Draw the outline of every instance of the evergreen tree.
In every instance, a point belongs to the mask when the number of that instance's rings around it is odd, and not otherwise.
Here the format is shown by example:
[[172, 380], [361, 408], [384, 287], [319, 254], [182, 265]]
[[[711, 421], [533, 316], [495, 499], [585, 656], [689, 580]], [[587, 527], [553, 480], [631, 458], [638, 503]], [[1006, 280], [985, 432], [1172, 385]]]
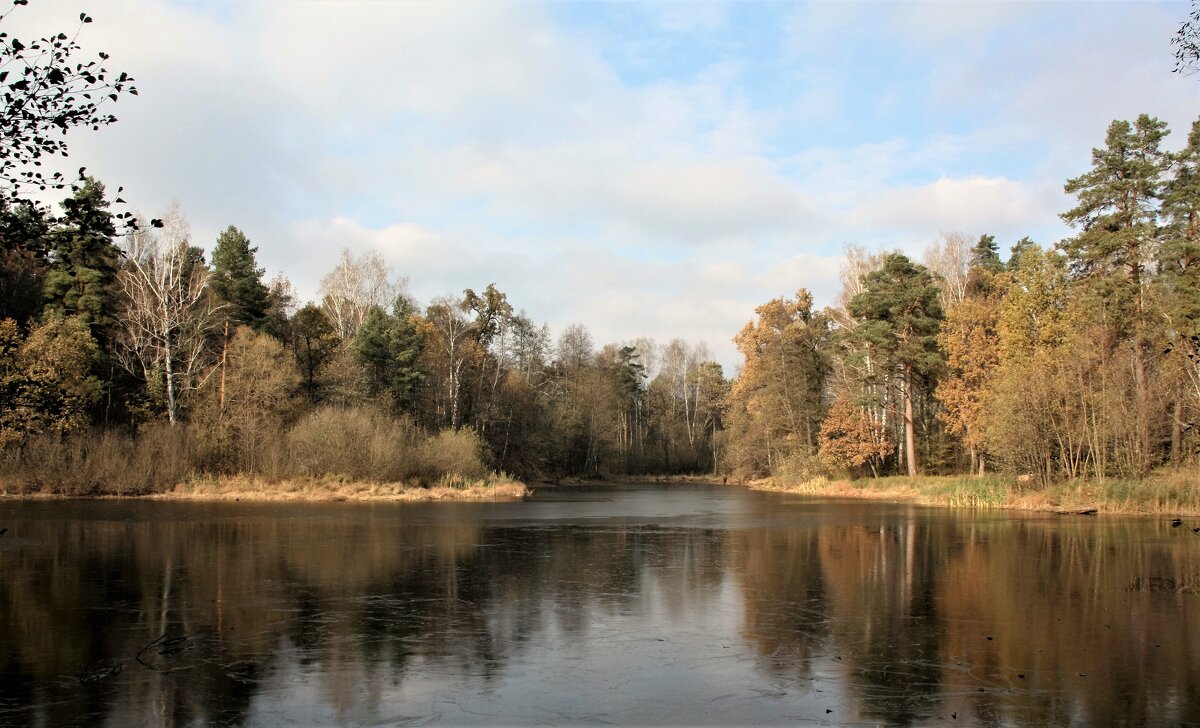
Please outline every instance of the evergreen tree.
[[979, 268], [994, 274], [1000, 272], [1005, 268], [998, 252], [998, 246], [993, 235], [986, 234], [981, 236], [971, 251], [970, 264], [971, 268]]
[[220, 300], [226, 304], [228, 321], [247, 325], [259, 333], [265, 328], [271, 306], [271, 297], [267, 286], [261, 281], [265, 270], [257, 267], [255, 255], [258, 247], [252, 247], [244, 234], [234, 226], [230, 226], [219, 235], [212, 255], [213, 273], [210, 285]]
[[43, 298], [44, 278], [48, 264], [49, 224], [41, 209], [31, 204], [10, 205], [6, 198], [0, 197], [0, 319], [11, 318], [22, 324], [41, 313]]
[[1169, 338], [1167, 352], [1172, 358], [1170, 370], [1183, 375], [1175, 386], [1171, 417], [1171, 460], [1178, 465], [1181, 461], [1185, 422], [1189, 420], [1186, 410], [1200, 411], [1200, 119], [1192, 124], [1186, 147], [1175, 156], [1175, 175], [1167, 182], [1162, 205], [1164, 225], [1159, 257], [1160, 278]]
[[1167, 184], [1163, 196], [1162, 211], [1165, 221], [1159, 259], [1160, 267], [1171, 297], [1174, 328], [1181, 331], [1190, 328], [1187, 334], [1200, 334], [1200, 119], [1192, 124], [1186, 147], [1175, 156], [1176, 174]]
[[1111, 318], [1121, 335], [1132, 338], [1141, 469], [1144, 474], [1150, 467], [1150, 400], [1147, 381], [1147, 327], [1149, 316], [1146, 293], [1148, 274], [1146, 267], [1151, 245], [1157, 237], [1158, 205], [1162, 195], [1163, 175], [1170, 158], [1158, 148], [1167, 133], [1166, 123], [1142, 114], [1133, 124], [1120, 120], [1112, 122], [1108, 129], [1105, 148], [1092, 150], [1092, 170], [1068, 181], [1064, 191], [1077, 196], [1079, 204], [1061, 216], [1066, 223], [1083, 228], [1080, 233], [1062, 244], [1074, 272], [1087, 280], [1108, 305], [1115, 309]]
[[909, 476], [915, 477], [917, 473], [913, 404], [915, 387], [920, 379], [925, 379], [927, 387], [942, 359], [937, 344], [937, 335], [943, 315], [937, 286], [931, 274], [925, 267], [915, 264], [902, 254], [892, 253], [886, 257], [882, 268], [863, 276], [864, 290], [849, 302], [849, 311], [860, 323], [849, 335], [876, 352], [882, 359], [881, 367], [885, 376], [899, 380], [902, 388], [906, 442], [906, 461]]
[[391, 376], [393, 395], [399, 409], [409, 409], [412, 405], [416, 390], [426, 377], [417, 364], [424, 347], [424, 340], [417, 326], [416, 314], [407, 298], [401, 294], [393, 305], [391, 340], [395, 366]]
[[379, 307], [371, 307], [352, 342], [352, 352], [367, 371], [369, 392], [372, 397], [386, 397], [394, 409], [403, 411], [411, 408], [416, 389], [425, 378], [423, 373], [416, 365], [423, 347], [422, 338], [413, 320], [413, 312], [406, 298], [400, 295], [390, 316]]
[[1030, 237], [1026, 236], [1016, 242], [1010, 249], [1010, 256], [1005, 268], [1010, 271], [1019, 268], [1022, 255], [1028, 250], [1040, 248]]
[[115, 281], [120, 259], [118, 250], [113, 241], [115, 236], [114, 220], [104, 196], [104, 185], [88, 177], [82, 185], [74, 188], [74, 195], [63, 202], [64, 215], [50, 235], [50, 265], [45, 282], [44, 292], [46, 316], [79, 316], [103, 342], [102, 332], [112, 323], [111, 317], [116, 299]]

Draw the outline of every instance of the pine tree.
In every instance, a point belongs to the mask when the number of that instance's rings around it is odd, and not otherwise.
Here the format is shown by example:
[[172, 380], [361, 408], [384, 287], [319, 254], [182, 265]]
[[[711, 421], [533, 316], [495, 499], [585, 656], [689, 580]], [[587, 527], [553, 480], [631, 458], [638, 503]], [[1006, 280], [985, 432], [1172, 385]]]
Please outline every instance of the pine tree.
[[937, 335], [943, 315], [937, 286], [931, 274], [925, 267], [915, 264], [902, 254], [892, 253], [886, 257], [882, 268], [863, 276], [864, 290], [849, 302], [849, 311], [860, 323], [849, 335], [879, 353], [882, 359], [881, 367], [886, 376], [900, 381], [902, 389], [906, 443], [906, 462], [910, 478], [917, 475], [913, 405], [915, 385], [922, 379], [929, 383], [942, 360], [937, 345]]
[[986, 234], [981, 236], [971, 251], [970, 264], [971, 268], [979, 268], [994, 274], [1001, 272], [1004, 268], [1003, 262], [1000, 258], [994, 236]]
[[1174, 157], [1175, 173], [1165, 187], [1162, 206], [1164, 225], [1159, 257], [1160, 279], [1169, 331], [1168, 354], [1173, 356], [1173, 371], [1182, 372], [1188, 394], [1185, 398], [1180, 391], [1174, 398], [1171, 416], [1171, 460], [1178, 465], [1181, 461], [1186, 406], [1190, 400], [1191, 407], [1200, 409], [1200, 119], [1192, 124], [1186, 147]]
[[1126, 330], [1121, 333], [1132, 339], [1137, 410], [1136, 414], [1142, 474], [1148, 472], [1151, 462], [1150, 399], [1147, 382], [1148, 306], [1146, 291], [1149, 281], [1146, 266], [1151, 246], [1157, 237], [1158, 203], [1162, 196], [1163, 175], [1170, 159], [1158, 146], [1168, 133], [1166, 123], [1142, 114], [1133, 124], [1120, 120], [1112, 122], [1108, 129], [1105, 148], [1092, 150], [1092, 170], [1068, 181], [1064, 191], [1077, 196], [1079, 204], [1061, 216], [1066, 223], [1083, 228], [1080, 233], [1062, 244], [1074, 272], [1090, 282], [1095, 292], [1115, 308], [1115, 322]]
[[1165, 222], [1159, 257], [1160, 268], [1172, 298], [1173, 325], [1176, 329], [1187, 334], [1200, 334], [1200, 119], [1192, 124], [1186, 147], [1175, 156], [1175, 175], [1168, 182], [1164, 191], [1162, 209]]
[[41, 313], [43, 302], [44, 280], [48, 265], [49, 225], [41, 209], [31, 204], [10, 205], [6, 199], [0, 196], [0, 319], [11, 318], [22, 324]]
[[416, 365], [423, 347], [422, 339], [412, 319], [412, 310], [406, 299], [401, 295], [395, 305], [395, 313], [390, 316], [379, 307], [371, 307], [359, 328], [352, 345], [354, 356], [367, 371], [370, 397], [385, 397], [394, 409], [402, 411], [410, 408], [416, 388], [424, 379], [424, 375]]
[[219, 299], [226, 304], [228, 321], [247, 325], [260, 333], [265, 327], [271, 305], [270, 292], [262, 280], [264, 270], [257, 267], [255, 255], [257, 250], [240, 230], [232, 225], [219, 235], [212, 255], [213, 273], [210, 284]]
[[119, 262], [119, 252], [113, 241], [115, 234], [114, 220], [104, 196], [104, 185], [89, 177], [74, 190], [74, 195], [62, 203], [64, 214], [58, 227], [51, 232], [50, 268], [46, 276], [44, 291], [46, 316], [79, 316], [104, 343], [101, 332], [113, 322], [111, 317], [116, 299], [115, 283]]

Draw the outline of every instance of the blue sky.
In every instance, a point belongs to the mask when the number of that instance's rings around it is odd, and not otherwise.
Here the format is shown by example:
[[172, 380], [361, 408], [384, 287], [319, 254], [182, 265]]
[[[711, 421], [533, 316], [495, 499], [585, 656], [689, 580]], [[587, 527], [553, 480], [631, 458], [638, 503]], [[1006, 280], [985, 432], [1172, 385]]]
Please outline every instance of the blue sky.
[[[136, 76], [141, 94], [117, 104], [118, 125], [72, 140], [71, 170], [82, 163], [148, 216], [178, 198], [198, 243], [208, 246], [229, 223], [248, 232], [269, 275], [283, 271], [309, 299], [343, 247], [380, 252], [418, 300], [495, 283], [520, 308], [556, 329], [583, 322], [599, 344], [645, 336], [703, 341], [728, 371], [738, 362], [731, 340], [761, 302], [808, 287], [821, 305], [832, 302], [843, 246], [902, 250], [918, 257], [941, 233], [995, 234], [1005, 246], [1025, 235], [1050, 245], [1068, 233], [1056, 216], [1070, 206], [1061, 185], [1085, 169], [1110, 120], [1148, 113], [1168, 121], [1176, 148], [1200, 110], [1200, 78], [1174, 75], [1170, 38], [1188, 12], [1187, 2], [657, 3], [207, 3], [128, 0], [90, 3], [83, 46], [112, 54], [111, 66]], [[4, 23], [24, 35], [71, 27], [81, 7], [58, 1], [20, 9]]]

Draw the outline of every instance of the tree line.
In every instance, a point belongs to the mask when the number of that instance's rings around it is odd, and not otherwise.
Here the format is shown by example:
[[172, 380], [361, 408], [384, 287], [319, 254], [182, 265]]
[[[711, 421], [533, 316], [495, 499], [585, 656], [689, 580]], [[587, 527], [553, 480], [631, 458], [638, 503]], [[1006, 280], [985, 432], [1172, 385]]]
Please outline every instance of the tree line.
[[[1001, 469], [1042, 479], [1146, 475], [1155, 467], [1196, 462], [1200, 387], [1200, 222], [1200, 121], [1177, 153], [1162, 149], [1167, 125], [1148, 116], [1113, 122], [1089, 169], [1065, 184], [1077, 204], [1061, 216], [1078, 232], [1047, 249], [1022, 238], [1005, 261], [993, 236], [943, 235], [919, 263], [903, 255], [848, 248], [838, 300], [820, 311], [807, 291], [768, 302], [735, 338], [745, 364], [730, 380], [702, 345], [641, 339], [596, 347], [585, 327], [570, 325], [556, 340], [493, 285], [419, 304], [378, 254], [345, 252], [322, 282], [319, 299], [300, 305], [286, 277], [265, 280], [249, 238], [233, 225], [220, 234], [208, 256], [177, 207], [148, 222], [139, 220], [82, 168], [57, 214], [29, 197], [69, 187], [61, 172], [42, 172], [44, 161], [67, 155], [65, 132], [115, 123], [105, 106], [137, 91], [129, 74], [107, 71], [107, 53], [81, 61], [77, 30], [25, 42], [0, 31], [0, 159], [0, 470], [36, 477], [87, 472], [78, 490], [141, 468], [143, 489], [193, 472], [428, 480], [479, 475], [490, 466], [527, 478], [711, 471], [737, 477], [972, 472]], [[1173, 40], [1180, 73], [1195, 67], [1195, 12]]]
[[1166, 124], [1145, 114], [1132, 122], [1117, 120], [1109, 126], [1104, 146], [1093, 150], [1091, 168], [1064, 184], [1076, 204], [1061, 215], [1076, 233], [1049, 248], [1024, 237], [1004, 260], [994, 236], [943, 235], [919, 263], [898, 252], [871, 254], [854, 246], [847, 250], [841, 293], [833, 306], [817, 312], [807, 291], [762, 305], [736, 341], [747, 362], [727, 401], [729, 467], [751, 475], [985, 473], [990, 467], [1047, 481], [1086, 477], [1145, 477], [1157, 466], [1195, 464], [1200, 440], [1195, 431], [1200, 411], [1200, 121], [1195, 122], [1180, 152], [1165, 151]]
[[808, 291], [769, 301], [734, 339], [745, 363], [731, 381], [702, 345], [642, 339], [597, 347], [583, 325], [568, 326], [556, 340], [493, 285], [419, 304], [378, 253], [343, 254], [321, 283], [320, 298], [300, 305], [286, 277], [267, 281], [248, 236], [232, 225], [217, 237], [210, 256], [196, 243], [178, 206], [156, 224], [119, 232], [102, 184], [90, 178], [75, 186], [56, 217], [32, 204], [0, 202], [0, 443], [18, 460], [32, 437], [64, 440], [101, 427], [136, 434], [161, 422], [185, 432], [191, 467], [213, 473], [279, 473], [281, 459], [300, 459], [323, 441], [342, 441], [349, 450], [381, 436], [380, 450], [403, 450], [397, 439], [456, 432], [461, 442], [438, 441], [450, 451], [475, 451], [484, 465], [526, 478], [704, 472], [736, 477], [1011, 472], [1049, 479], [1145, 475], [1155, 467], [1196, 462], [1200, 381], [1200, 120], [1179, 152], [1163, 150], [1166, 124], [1143, 115], [1133, 122], [1114, 121], [1087, 171], [1065, 184], [1078, 203], [1062, 216], [1078, 233], [1050, 248], [1020, 239], [1005, 261], [993, 236], [942, 235], [919, 263], [899, 253], [848, 248], [836, 303], [819, 311]]
[[353, 254], [347, 249], [321, 282], [319, 300], [299, 304], [286, 277], [266, 280], [248, 236], [232, 225], [217, 237], [210, 256], [195, 241], [178, 205], [152, 225], [140, 224], [120, 234], [102, 183], [90, 178], [74, 186], [57, 217], [31, 203], [0, 203], [0, 321], [0, 438], [11, 460], [23, 457], [32, 439], [63, 441], [105, 428], [132, 436], [161, 422], [188, 434], [176, 446], [187, 449], [192, 466], [207, 473], [275, 473], [267, 459], [304, 455], [278, 446], [317, 419], [328, 437], [363, 426], [396, 438], [462, 432], [487, 466], [525, 477], [596, 476], [603, 473], [712, 472], [718, 460], [717, 440], [728, 382], [705, 348], [676, 340], [663, 345], [648, 340], [597, 347], [584, 326], [569, 326], [555, 343], [548, 328], [514, 307], [495, 285], [434, 299], [421, 307], [378, 253]]

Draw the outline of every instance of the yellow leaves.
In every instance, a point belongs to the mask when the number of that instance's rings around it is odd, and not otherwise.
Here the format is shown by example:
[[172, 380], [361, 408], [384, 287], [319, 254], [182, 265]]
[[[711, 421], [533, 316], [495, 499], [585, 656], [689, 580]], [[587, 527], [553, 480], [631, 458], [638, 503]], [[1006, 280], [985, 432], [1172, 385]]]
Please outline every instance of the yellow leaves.
[[821, 426], [819, 439], [821, 459], [835, 468], [848, 470], [869, 464], [873, 459], [882, 458], [892, 451], [894, 445], [888, 441], [881, 428], [871, 421], [862, 409], [853, 405], [847, 392], [841, 391]]
[[938, 414], [951, 433], [961, 436], [969, 447], [978, 447], [981, 443], [981, 423], [992, 377], [999, 362], [999, 345], [997, 307], [998, 301], [992, 296], [967, 297], [950, 308], [943, 323], [939, 337], [939, 344], [947, 356], [948, 372], [939, 383], [936, 396], [946, 409]]

